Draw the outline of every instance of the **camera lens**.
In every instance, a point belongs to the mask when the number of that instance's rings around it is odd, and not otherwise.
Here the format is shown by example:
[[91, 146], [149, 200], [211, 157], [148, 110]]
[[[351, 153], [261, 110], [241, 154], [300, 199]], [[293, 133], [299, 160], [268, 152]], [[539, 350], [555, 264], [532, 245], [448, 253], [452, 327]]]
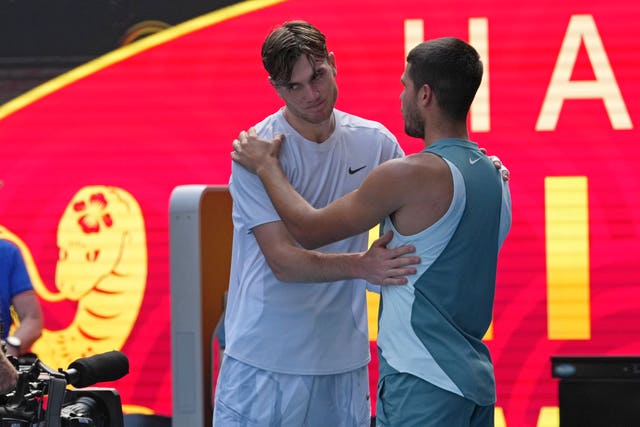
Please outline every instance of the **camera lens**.
[[101, 406], [98, 401], [88, 396], [81, 396], [71, 403], [64, 406], [61, 411], [61, 419], [67, 421], [67, 425], [77, 425], [92, 426], [103, 425], [99, 422], [105, 417]]

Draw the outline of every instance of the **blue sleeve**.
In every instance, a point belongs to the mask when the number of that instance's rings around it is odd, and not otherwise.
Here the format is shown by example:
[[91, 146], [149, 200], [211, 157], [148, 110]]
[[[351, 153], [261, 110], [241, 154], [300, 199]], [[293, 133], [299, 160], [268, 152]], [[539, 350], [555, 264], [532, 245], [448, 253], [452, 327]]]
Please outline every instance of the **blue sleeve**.
[[11, 258], [9, 282], [10, 291], [8, 295], [12, 298], [16, 295], [26, 291], [34, 289], [26, 268], [22, 255], [18, 247], [11, 245], [12, 249], [11, 254]]
[[18, 247], [8, 241], [0, 241], [0, 274], [3, 274], [0, 278], [0, 289], [1, 301], [0, 314], [2, 319], [3, 329], [3, 339], [7, 336], [11, 322], [10, 308], [12, 299], [16, 295], [26, 291], [33, 290], [33, 286], [29, 276], [22, 256]]

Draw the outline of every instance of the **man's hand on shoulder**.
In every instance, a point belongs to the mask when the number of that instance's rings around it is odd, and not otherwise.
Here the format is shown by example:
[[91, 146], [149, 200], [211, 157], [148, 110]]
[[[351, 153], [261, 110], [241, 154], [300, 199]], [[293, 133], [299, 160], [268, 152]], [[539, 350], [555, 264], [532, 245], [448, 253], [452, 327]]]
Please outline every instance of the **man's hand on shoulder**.
[[284, 134], [277, 135], [271, 140], [260, 138], [257, 133], [256, 129], [253, 127], [246, 131], [240, 132], [239, 137], [232, 142], [233, 150], [230, 155], [234, 161], [240, 164], [248, 170], [253, 173], [259, 174], [261, 168], [278, 165], [278, 161], [281, 145], [284, 139]]
[[416, 274], [416, 270], [415, 265], [420, 263], [420, 258], [416, 256], [409, 256], [408, 254], [415, 252], [415, 247], [408, 245], [402, 246], [392, 249], [387, 248], [387, 244], [391, 241], [393, 233], [388, 230], [385, 234], [373, 242], [369, 250], [362, 255], [362, 277], [366, 279], [369, 283], [381, 285], [401, 285], [406, 284], [408, 280], [406, 276]]
[[[499, 170], [504, 181], [509, 181], [510, 179], [510, 172], [508, 168], [502, 164], [502, 163], [499, 157], [494, 155], [490, 155], [492, 156], [488, 156], [491, 160], [496, 168], [497, 169]], [[486, 156], [488, 151], [484, 148], [480, 148], [480, 152], [481, 150]]]

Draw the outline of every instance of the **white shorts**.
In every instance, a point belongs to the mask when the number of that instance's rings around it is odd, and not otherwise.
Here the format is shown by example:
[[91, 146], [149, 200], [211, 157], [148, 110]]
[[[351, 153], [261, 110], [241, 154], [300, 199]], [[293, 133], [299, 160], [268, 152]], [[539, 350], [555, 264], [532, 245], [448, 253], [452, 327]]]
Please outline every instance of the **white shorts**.
[[327, 375], [289, 375], [262, 370], [240, 362], [230, 357], [225, 357], [220, 370], [216, 391], [213, 420], [213, 427], [248, 427], [252, 426], [269, 427], [370, 427], [370, 403], [368, 373], [367, 366], [343, 374]]

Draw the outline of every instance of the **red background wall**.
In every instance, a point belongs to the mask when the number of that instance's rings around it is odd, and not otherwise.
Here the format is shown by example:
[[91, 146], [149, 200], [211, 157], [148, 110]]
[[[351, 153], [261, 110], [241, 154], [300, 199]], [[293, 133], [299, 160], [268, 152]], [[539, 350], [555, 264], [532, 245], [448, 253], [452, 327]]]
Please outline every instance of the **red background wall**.
[[[279, 3], [246, 2], [209, 14], [111, 53], [0, 108], [0, 224], [19, 236], [30, 250], [44, 280], [52, 291], [56, 288], [57, 235], [60, 218], [72, 195], [86, 185], [109, 185], [127, 190], [141, 206], [147, 234], [148, 274], [141, 311], [123, 350], [130, 358], [131, 374], [111, 385], [118, 388], [124, 403], [164, 414], [171, 413], [170, 336], [168, 240], [168, 200], [173, 187], [184, 184], [226, 184], [229, 178], [231, 139], [281, 105], [268, 83], [258, 56], [262, 40], [272, 26], [289, 19], [304, 18], [321, 28], [328, 36], [329, 47], [336, 55], [340, 93], [337, 108], [382, 122], [397, 136], [407, 154], [421, 150], [421, 142], [404, 135], [399, 103], [400, 77], [404, 66], [405, 20], [421, 19], [425, 38], [455, 36], [469, 41], [469, 20], [486, 18], [488, 34], [489, 129], [479, 130], [471, 123], [472, 138], [504, 161], [512, 173], [513, 229], [501, 252], [492, 335], [488, 340], [496, 367], [498, 402], [505, 419], [496, 421], [511, 426], [538, 426], [541, 408], [557, 406], [557, 381], [551, 378], [550, 356], [554, 354], [640, 354], [640, 249], [640, 205], [637, 197], [640, 185], [638, 135], [640, 88], [640, 38], [636, 37], [640, 7], [633, 1], [529, 2], [520, 3], [458, 0], [445, 3], [426, 0], [323, 2], [295, 0]], [[630, 124], [615, 125], [601, 96], [565, 100], [553, 130], [535, 130], [571, 19], [584, 16], [593, 22], [601, 42], [625, 111], [616, 111], [617, 117], [628, 116]], [[574, 213], [571, 203], [554, 205], [544, 184], [547, 177], [579, 177], [587, 184], [583, 192], [572, 187], [567, 196], [584, 195], [586, 209]], [[600, 81], [595, 70], [608, 68], [594, 59], [583, 38], [570, 75], [571, 81]], [[76, 315], [74, 302], [43, 303], [48, 330], [64, 330]], [[551, 294], [561, 288], [579, 301], [555, 312]], [[566, 214], [559, 227], [550, 228], [552, 213]], [[566, 335], [554, 338], [550, 324]], [[555, 244], [563, 229], [569, 234]], [[586, 250], [587, 263], [578, 255]]]

